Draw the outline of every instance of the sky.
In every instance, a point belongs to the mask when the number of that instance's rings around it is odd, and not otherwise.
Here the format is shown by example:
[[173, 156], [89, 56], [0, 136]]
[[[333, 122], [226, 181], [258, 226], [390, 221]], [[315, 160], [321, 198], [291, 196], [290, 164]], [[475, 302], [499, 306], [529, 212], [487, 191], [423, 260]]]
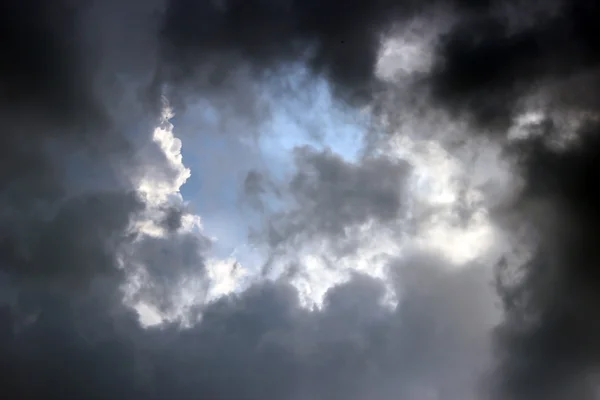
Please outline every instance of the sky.
[[596, 241], [600, 227], [599, 97], [600, 93], [600, 8], [594, 1], [450, 0], [103, 0], [7, 0], [0, 5], [3, 57], [0, 63], [0, 392], [0, 397], [36, 399], [395, 400], [550, 400], [599, 398], [600, 330], [600, 253]]

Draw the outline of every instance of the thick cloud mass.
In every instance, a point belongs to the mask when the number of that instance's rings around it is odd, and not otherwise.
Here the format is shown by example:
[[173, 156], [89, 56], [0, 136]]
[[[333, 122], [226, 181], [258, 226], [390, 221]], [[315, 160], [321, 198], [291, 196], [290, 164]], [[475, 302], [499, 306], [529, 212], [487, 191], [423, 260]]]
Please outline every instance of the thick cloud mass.
[[[224, 398], [314, 398], [318, 399], [419, 398], [423, 395], [454, 399], [476, 398], [472, 390], [477, 370], [486, 364], [487, 323], [482, 321], [493, 306], [493, 299], [485, 289], [489, 278], [477, 268], [449, 274], [438, 260], [425, 258], [392, 264], [399, 277], [406, 273], [412, 276], [405, 305], [394, 310], [382, 306], [383, 287], [380, 281], [357, 275], [349, 283], [331, 290], [321, 311], [312, 312], [300, 307], [295, 289], [284, 283], [264, 283], [251, 287], [242, 294], [221, 299], [206, 309], [201, 324], [181, 333], [174, 327], [144, 330], [137, 325], [134, 316], [124, 311], [112, 312], [104, 297], [75, 306], [60, 297], [46, 297], [35, 322], [13, 334], [10, 323], [15, 316], [7, 309], [3, 310], [4, 325], [2, 363], [8, 383], [2, 386], [2, 395], [33, 398], [148, 398], [153, 399]], [[472, 304], [466, 294], [480, 298]]]
[[599, 34], [597, 22], [599, 8], [596, 2], [571, 1], [557, 4], [554, 10], [519, 26], [492, 15], [468, 20], [454, 29], [441, 41], [440, 64], [434, 73], [433, 93], [445, 108], [472, 116], [478, 127], [498, 132], [523, 112], [541, 112], [546, 115], [531, 127], [529, 136], [508, 146], [508, 157], [517, 160], [517, 169], [522, 175], [524, 186], [512, 211], [534, 231], [537, 244], [528, 262], [520, 268], [516, 279], [504, 274], [512, 268], [501, 262], [501, 291], [507, 310], [507, 321], [498, 329], [499, 387], [493, 394], [499, 398], [595, 398], [597, 394], [593, 376], [599, 360], [597, 345], [598, 319], [595, 310], [598, 304], [598, 259], [596, 239], [599, 226], [597, 206], [598, 136], [597, 112], [599, 91], [597, 74]]
[[[539, 6], [522, 1], [296, 0], [133, 0], [81, 1], [5, 0], [0, 7], [0, 127], [0, 397], [14, 399], [377, 399], [596, 399], [600, 341], [598, 247], [600, 190], [599, 123], [600, 6], [594, 0], [553, 1]], [[371, 146], [352, 162], [332, 150], [298, 146], [293, 152], [291, 175], [273, 179], [257, 170], [245, 175], [244, 196], [269, 222], [257, 237], [269, 250], [268, 265], [287, 255], [316, 248], [334, 271], [351, 256], [358, 264], [366, 246], [377, 254], [361, 262], [383, 264], [376, 278], [352, 272], [328, 289], [319, 307], [307, 308], [290, 273], [268, 279], [261, 274], [209, 302], [215, 272], [209, 254], [213, 243], [179, 191], [191, 173], [182, 163], [181, 142], [174, 136], [171, 104], [184, 109], [190, 99], [217, 99], [232, 128], [263, 127], [271, 116], [260, 88], [268, 86], [281, 96], [303, 96], [280, 89], [304, 87], [286, 80], [300, 69], [308, 78], [326, 82], [345, 109], [373, 116]], [[380, 132], [402, 132], [411, 119], [426, 119], [435, 112], [445, 118], [428, 124], [443, 133], [461, 125], [467, 142], [471, 133], [492, 134], [486, 144], [500, 147], [518, 182], [490, 213], [499, 229], [527, 252], [508, 252], [498, 265], [456, 265], [442, 255], [401, 245], [419, 216], [411, 206], [417, 188], [413, 166], [380, 142], [392, 142]], [[376, 75], [381, 43], [412, 23], [427, 24], [431, 16], [431, 69], [389, 80]], [[300, 256], [294, 265], [297, 275], [313, 267]], [[141, 324], [143, 308], [156, 319], [154, 328]], [[493, 268], [497, 273], [497, 298], [491, 288]], [[430, 206], [428, 222], [441, 216]], [[381, 234], [399, 246], [386, 246]], [[520, 123], [521, 136], [510, 136]], [[221, 171], [211, 172], [217, 182]]]
[[378, 51], [379, 37], [383, 30], [406, 10], [409, 2], [390, 0], [367, 1], [357, 0], [344, 4], [334, 1], [288, 1], [284, 0], [232, 1], [215, 1], [171, 0], [168, 4], [163, 35], [171, 68], [175, 68], [175, 74], [190, 73], [189, 68], [195, 64], [204, 64], [207, 58], [217, 63], [211, 67], [210, 79], [217, 82], [227, 76], [228, 70], [236, 68], [236, 63], [248, 62], [259, 71], [280, 68], [283, 64], [300, 60], [306, 61], [315, 72], [323, 73], [334, 82], [344, 95], [366, 95], [374, 81], [373, 72]]
[[274, 249], [289, 246], [298, 250], [297, 245], [310, 240], [329, 241], [343, 248], [344, 243], [348, 236], [348, 230], [374, 221], [381, 224], [398, 223], [405, 212], [402, 196], [409, 167], [407, 163], [383, 157], [369, 157], [358, 163], [349, 162], [327, 150], [317, 151], [307, 146], [295, 149], [295, 160], [297, 171], [290, 180], [287, 188], [279, 189], [273, 186], [255, 171], [250, 172], [245, 181], [245, 190], [251, 200], [260, 200], [260, 196], [273, 191], [277, 194], [289, 193], [294, 204], [292, 208], [272, 216], [269, 221], [268, 242]]
[[600, 34], [596, 21], [599, 10], [596, 2], [581, 1], [557, 2], [549, 1], [545, 10], [532, 5], [509, 8], [507, 12], [499, 13], [494, 8], [474, 15], [465, 15], [460, 22], [443, 37], [440, 46], [439, 65], [435, 68], [432, 81], [434, 94], [446, 106], [456, 112], [466, 112], [474, 117], [475, 121], [488, 128], [498, 125], [505, 128], [515, 114], [524, 111], [522, 102], [527, 95], [532, 95], [541, 88], [548, 87], [580, 74], [593, 73], [585, 79], [591, 86], [578, 87], [578, 93], [570, 96], [545, 99], [563, 106], [597, 107], [598, 84], [596, 70], [599, 62]]

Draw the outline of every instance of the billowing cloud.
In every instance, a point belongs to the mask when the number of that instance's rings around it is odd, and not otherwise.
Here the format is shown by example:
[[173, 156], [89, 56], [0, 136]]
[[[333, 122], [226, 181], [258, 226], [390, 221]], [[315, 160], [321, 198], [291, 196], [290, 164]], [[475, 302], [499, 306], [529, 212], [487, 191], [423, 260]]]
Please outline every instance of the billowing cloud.
[[[419, 2], [400, 0], [304, 1], [252, 0], [54, 1], [5, 1], [0, 8], [0, 30], [5, 43], [0, 70], [0, 370], [0, 394], [7, 398], [190, 399], [469, 399], [594, 398], [599, 350], [597, 247], [598, 204], [598, 5], [589, 1], [554, 1], [540, 6], [512, 0]], [[218, 187], [236, 181], [255, 214], [239, 226], [254, 228], [251, 245], [257, 259], [214, 256], [215, 239], [183, 189], [194, 172], [183, 163], [183, 142], [177, 136], [177, 111], [202, 109], [199, 127], [221, 131], [237, 146], [228, 159], [211, 162], [203, 195], [219, 206]], [[262, 153], [267, 127], [284, 137], [292, 119], [308, 136], [325, 142], [341, 113], [362, 132], [351, 156], [331, 142], [315, 148], [292, 139], [276, 163]], [[321, 125], [313, 103], [327, 89], [338, 109]], [[295, 118], [277, 119], [278, 104]], [[308, 97], [306, 81], [317, 83]], [[210, 144], [199, 132], [197, 145]], [[235, 169], [235, 179], [221, 177]]]
[[598, 33], [594, 21], [598, 14], [598, 6], [592, 3], [575, 1], [555, 3], [543, 8], [508, 8], [509, 16], [491, 12], [473, 17], [458, 25], [440, 42], [439, 66], [435, 70], [433, 92], [442, 105], [453, 112], [472, 117], [480, 130], [507, 135], [506, 128], [516, 120], [527, 121], [522, 135], [507, 145], [506, 153], [522, 181], [514, 201], [499, 212], [500, 219], [512, 233], [513, 239], [529, 246], [525, 254], [511, 254], [499, 264], [500, 292], [506, 307], [506, 321], [498, 329], [498, 386], [491, 393], [499, 398], [592, 398], [597, 395], [593, 374], [598, 361], [595, 336], [597, 322], [592, 311], [597, 305], [596, 253], [594, 239], [597, 226], [595, 204], [596, 191], [597, 105], [597, 63]]
[[[296, 172], [283, 192], [290, 194], [293, 209], [273, 216], [269, 236], [270, 244], [275, 247], [288, 242], [297, 243], [310, 237], [320, 240], [343, 240], [347, 235], [347, 230], [370, 222], [385, 223], [400, 220], [405, 209], [404, 200], [402, 196], [409, 167], [408, 163], [383, 156], [366, 158], [357, 163], [347, 161], [328, 150], [320, 151], [306, 147], [295, 149]], [[256, 196], [267, 190], [256, 171], [251, 171], [245, 181], [247, 193]]]
[[[506, 128], [513, 117], [528, 110], [531, 97], [542, 96], [538, 101], [539, 105], [566, 107], [596, 107], [598, 83], [594, 72], [598, 63], [598, 29], [594, 21], [598, 11], [597, 4], [582, 1], [564, 2], [551, 1], [541, 6], [507, 1], [476, 13], [461, 15], [457, 24], [440, 41], [438, 62], [432, 79], [434, 96], [452, 111], [470, 114], [486, 128], [498, 126]], [[577, 94], [544, 98], [547, 91], [563, 93], [573, 84], [564, 82], [584, 75], [589, 85], [580, 86]]]
[[[202, 397], [229, 398], [347, 398], [351, 399], [413, 397], [426, 393], [434, 398], [477, 398], [475, 379], [480, 368], [487, 367], [488, 332], [493, 323], [493, 296], [485, 288], [490, 279], [479, 266], [451, 272], [434, 257], [419, 257], [409, 260], [399, 260], [390, 267], [398, 277], [393, 280], [402, 287], [405, 299], [402, 307], [391, 309], [383, 303], [384, 288], [381, 281], [364, 276], [356, 276], [347, 283], [328, 291], [321, 311], [310, 311], [300, 306], [296, 290], [284, 282], [260, 283], [239, 294], [222, 298], [204, 309], [202, 323], [184, 331], [169, 326], [153, 329], [140, 328], [134, 316], [124, 310], [111, 310], [102, 298], [75, 307], [65, 299], [46, 296], [36, 319], [14, 335], [7, 324], [2, 363], [14, 379], [2, 389], [6, 395], [53, 398], [88, 396], [103, 398], [167, 398], [182, 399]], [[8, 322], [14, 317], [8, 308], [2, 314]], [[95, 335], [88, 335], [86, 324], [96, 327]], [[411, 276], [403, 285], [399, 277], [406, 274]]]

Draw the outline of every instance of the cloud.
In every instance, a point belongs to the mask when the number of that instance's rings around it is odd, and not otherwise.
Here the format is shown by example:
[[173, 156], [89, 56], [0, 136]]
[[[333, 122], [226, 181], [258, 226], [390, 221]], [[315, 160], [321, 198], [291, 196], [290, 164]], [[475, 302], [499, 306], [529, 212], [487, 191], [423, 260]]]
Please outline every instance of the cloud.
[[[0, 32], [6, 40], [0, 71], [0, 227], [0, 323], [0, 393], [9, 398], [183, 399], [188, 398], [368, 399], [415, 398], [474, 399], [484, 395], [506, 399], [593, 397], [594, 372], [598, 361], [597, 230], [598, 42], [597, 5], [582, 1], [557, 1], [539, 8], [517, 1], [449, 2], [373, 1], [241, 1], [175, 0], [90, 2], [6, 1], [0, 7]], [[328, 149], [295, 148], [293, 175], [271, 180], [266, 173], [250, 172], [243, 187], [251, 203], [266, 218], [266, 230], [256, 238], [270, 250], [266, 265], [294, 265], [276, 275], [243, 269], [253, 276], [237, 287], [239, 265], [210, 257], [212, 240], [180, 191], [192, 172], [183, 164], [181, 142], [175, 135], [173, 112], [204, 101], [222, 112], [214, 126], [232, 132], [261, 126], [270, 119], [277, 96], [295, 96], [304, 86], [286, 79], [303, 69], [308, 80], [327, 81], [345, 112], [362, 112], [373, 117], [362, 154], [350, 161]], [[400, 137], [427, 136], [426, 148], [435, 137], [429, 130], [452, 136], [452, 141], [437, 138], [441, 156], [474, 167], [462, 151], [470, 145], [483, 153], [499, 151], [515, 177], [489, 190], [486, 177], [476, 176], [477, 184], [454, 181], [468, 174], [495, 174], [500, 167], [468, 172], [448, 161], [416, 185], [414, 178], [437, 157], [413, 158], [393, 152]], [[496, 266], [502, 316], [495, 309], [489, 263], [497, 253], [468, 243], [464, 228], [424, 236], [427, 246], [414, 246], [414, 239], [430, 221], [454, 219], [459, 199], [465, 215], [478, 215], [487, 233], [493, 224], [514, 247]], [[427, 59], [405, 74], [377, 74], [381, 44], [411, 20], [423, 28], [430, 12], [445, 27], [427, 36]], [[477, 257], [447, 257], [453, 248], [479, 247]], [[323, 299], [311, 304], [303, 300], [311, 290]], [[310, 275], [308, 291], [296, 277]], [[212, 174], [216, 186], [222, 183], [218, 167]], [[439, 204], [422, 194], [430, 190]], [[297, 109], [300, 120], [311, 118]]]
[[[259, 71], [279, 68], [283, 64], [304, 61], [317, 73], [322, 73], [339, 85], [338, 88], [351, 95], [363, 94], [370, 84], [378, 50], [378, 35], [385, 25], [391, 21], [390, 14], [396, 14], [400, 4], [385, 1], [375, 2], [356, 1], [343, 7], [335, 2], [295, 2], [261, 1], [250, 2], [228, 1], [221, 2], [174, 0], [168, 2], [163, 34], [169, 70], [180, 75], [194, 70], [194, 64], [207, 66], [208, 78], [214, 82], [226, 79], [229, 71], [246, 62]], [[206, 63], [207, 58], [212, 64]]]
[[[408, 163], [383, 156], [366, 158], [356, 163], [346, 161], [329, 150], [318, 151], [309, 147], [295, 148], [295, 159], [296, 171], [289, 181], [286, 188], [278, 189], [289, 195], [292, 207], [280, 213], [276, 213], [270, 218], [269, 244], [274, 247], [291, 244], [295, 245], [311, 239], [343, 242], [348, 234], [348, 230], [371, 222], [384, 223], [395, 221], [401, 218], [404, 210], [403, 189], [410, 167]], [[254, 200], [265, 190], [258, 173], [254, 171], [248, 174], [245, 183], [246, 193]]]
[[[208, 396], [218, 398], [347, 398], [351, 399], [394, 398], [421, 391], [452, 399], [477, 398], [472, 380], [487, 362], [484, 356], [489, 325], [485, 320], [492, 297], [484, 289], [487, 279], [479, 267], [452, 272], [434, 258], [418, 257], [412, 260], [397, 261], [392, 268], [399, 274], [410, 268], [415, 278], [404, 284], [405, 305], [394, 310], [382, 304], [384, 289], [381, 281], [357, 274], [350, 282], [328, 291], [322, 310], [310, 311], [300, 306], [296, 289], [283, 282], [260, 283], [239, 294], [222, 298], [205, 308], [201, 323], [184, 332], [170, 326], [144, 330], [137, 325], [135, 317], [124, 309], [111, 312], [102, 298], [76, 306], [58, 295], [33, 299], [41, 306], [38, 318], [15, 336], [7, 327], [1, 364], [15, 379], [1, 388], [5, 395], [57, 398], [90, 394], [98, 398], [165, 398], [182, 399]], [[105, 323], [104, 335], [86, 336], [86, 323], [98, 327]], [[9, 320], [16, 317], [6, 308], [2, 315]]]
[[598, 228], [597, 212], [594, 199], [597, 195], [593, 182], [598, 169], [595, 153], [598, 129], [596, 123], [587, 124], [577, 132], [578, 139], [565, 147], [554, 147], [542, 137], [535, 137], [518, 145], [525, 186], [512, 213], [521, 219], [520, 227], [524, 226], [536, 234], [528, 239], [534, 246], [520, 272], [515, 276], [515, 267], [509, 262], [503, 264], [500, 273], [501, 290], [507, 309], [507, 321], [499, 330], [501, 360], [505, 362], [501, 379], [503, 392], [515, 398], [527, 398], [538, 396], [562, 398], [573, 395], [592, 396], [596, 389], [590, 385], [593, 380], [590, 376], [597, 361], [595, 334], [598, 325], [592, 311], [598, 300], [595, 294], [597, 282], [595, 268], [598, 256], [593, 239]]
[[[598, 82], [596, 73], [598, 36], [594, 20], [598, 14], [598, 7], [590, 2], [558, 2], [542, 10], [518, 7], [501, 16], [492, 12], [466, 17], [440, 41], [438, 66], [434, 68], [432, 92], [436, 101], [455, 115], [467, 116], [480, 132], [495, 132], [503, 144], [506, 158], [521, 181], [514, 191], [515, 197], [497, 213], [498, 220], [509, 231], [514, 243], [520, 241], [527, 249], [524, 254], [517, 251], [518, 245], [498, 266], [499, 292], [504, 301], [507, 316], [497, 331], [497, 365], [493, 397], [519, 399], [542, 398], [592, 398], [597, 395], [593, 375], [598, 359], [596, 340], [597, 322], [592, 311], [597, 306], [597, 257], [594, 240], [598, 226], [596, 204], [596, 154], [598, 132], [597, 115]], [[529, 118], [532, 122], [525, 124], [521, 137], [505, 139], [515, 121]]]
[[[542, 7], [509, 2], [495, 2], [501, 7], [491, 7], [474, 14], [459, 15], [459, 20], [451, 30], [443, 36], [439, 46], [438, 62], [431, 79], [434, 97], [453, 112], [469, 114], [485, 128], [497, 126], [505, 129], [515, 115], [525, 111], [527, 97], [566, 79], [593, 71], [598, 63], [598, 32], [594, 20], [598, 12], [597, 5], [582, 1], [566, 2], [559, 1], [546, 4]], [[593, 74], [586, 79], [591, 85], [581, 90], [590, 94], [581, 93], [570, 99], [553, 99], [563, 107], [574, 101], [578, 107], [597, 107], [593, 93], [597, 93], [597, 78]], [[503, 5], [505, 12], [498, 11]]]
[[[111, 1], [102, 4], [59, 2], [50, 7], [45, 3], [33, 0], [24, 4], [12, 1], [3, 5], [3, 30], [7, 39], [6, 53], [11, 62], [3, 63], [0, 73], [0, 86], [3, 92], [1, 119], [3, 128], [1, 156], [2, 172], [0, 179], [0, 222], [4, 228], [0, 240], [0, 271], [7, 276], [6, 285], [17, 295], [24, 291], [65, 291], [65, 296], [84, 296], [99, 279], [112, 284], [106, 288], [119, 302], [124, 296], [118, 291], [142, 265], [151, 288], [161, 280], [172, 284], [196, 266], [202, 275], [202, 255], [191, 256], [205, 251], [207, 239], [199, 232], [195, 218], [172, 211], [186, 209], [179, 190], [190, 174], [181, 162], [180, 143], [172, 133], [169, 110], [159, 92], [151, 95], [154, 71], [153, 62], [139, 64], [143, 59], [156, 61], [156, 21], [150, 17], [158, 4], [136, 2], [121, 6]], [[162, 268], [172, 262], [162, 254], [190, 264], [174, 266], [168, 280]], [[133, 16], [135, 20], [117, 38], [111, 31], [125, 29], [118, 21]]]
[[40, 278], [46, 281], [55, 279], [69, 281], [89, 280], [97, 273], [116, 271], [119, 247], [128, 241], [128, 231], [129, 215], [140, 209], [141, 204], [132, 195], [117, 193], [95, 193], [90, 195], [66, 200], [49, 221], [34, 223], [26, 227], [14, 227], [25, 231], [21, 234], [8, 236], [4, 244], [4, 265], [7, 270], [19, 277], [35, 279]]

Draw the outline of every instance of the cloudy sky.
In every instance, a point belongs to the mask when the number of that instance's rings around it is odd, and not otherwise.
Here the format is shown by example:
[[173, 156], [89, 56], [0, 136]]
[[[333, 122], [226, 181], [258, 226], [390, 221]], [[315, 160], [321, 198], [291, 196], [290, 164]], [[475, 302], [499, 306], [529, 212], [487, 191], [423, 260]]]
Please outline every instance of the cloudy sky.
[[0, 396], [13, 399], [418, 400], [478, 400], [599, 399], [600, 350], [600, 132], [600, 6], [589, 0], [530, 2], [519, 0], [102, 0], [5, 0], [0, 7], [0, 127]]

